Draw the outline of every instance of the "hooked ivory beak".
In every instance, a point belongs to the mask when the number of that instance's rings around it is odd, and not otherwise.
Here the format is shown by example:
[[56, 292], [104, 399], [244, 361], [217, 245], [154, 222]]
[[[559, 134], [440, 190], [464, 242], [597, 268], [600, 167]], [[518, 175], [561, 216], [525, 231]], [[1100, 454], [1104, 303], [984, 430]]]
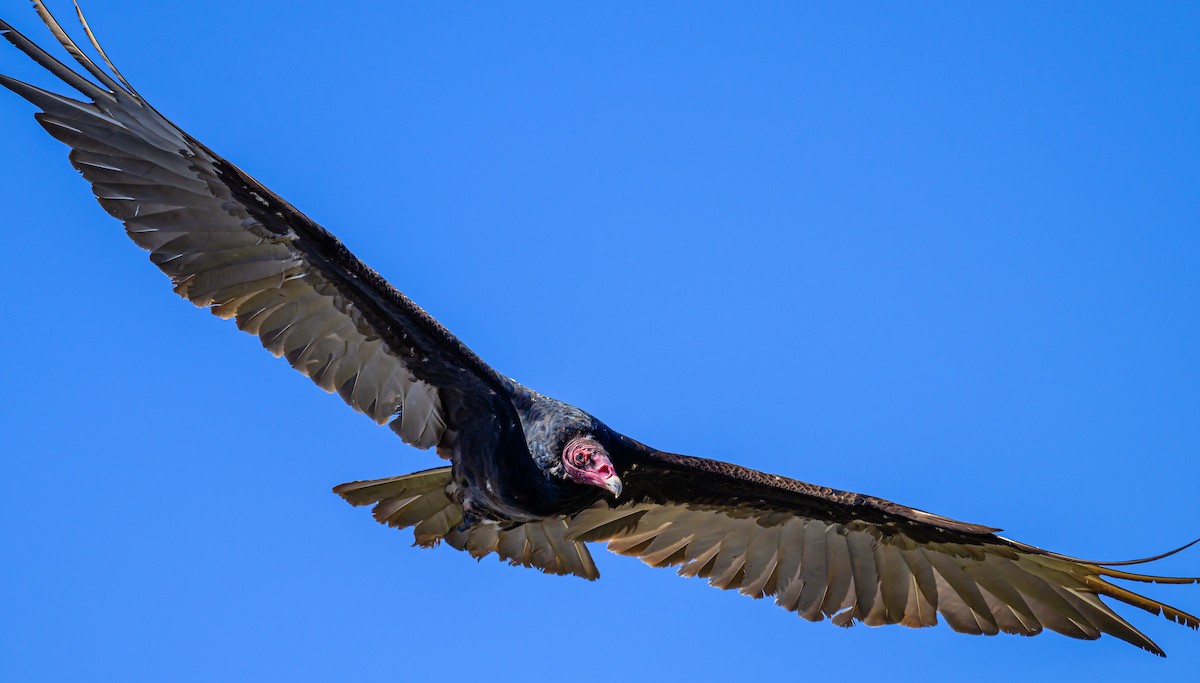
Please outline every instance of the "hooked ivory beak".
[[603, 487], [612, 493], [615, 498], [619, 498], [623, 488], [623, 483], [617, 475], [612, 475], [604, 480]]

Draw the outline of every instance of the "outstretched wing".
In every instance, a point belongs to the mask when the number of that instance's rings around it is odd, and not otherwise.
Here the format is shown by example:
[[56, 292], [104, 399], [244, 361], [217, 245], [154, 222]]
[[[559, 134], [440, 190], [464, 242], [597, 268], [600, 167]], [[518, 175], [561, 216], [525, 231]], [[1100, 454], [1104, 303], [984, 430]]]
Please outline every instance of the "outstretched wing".
[[338, 239], [258, 182], [159, 115], [117, 72], [79, 15], [91, 43], [110, 71], [106, 71], [84, 54], [40, 2], [37, 11], [63, 47], [99, 84], [91, 81], [55, 59], [1, 20], [0, 35], [85, 97], [82, 102], [0, 75], [0, 83], [41, 108], [36, 118], [50, 134], [71, 147], [70, 162], [89, 181], [102, 207], [125, 224], [127, 233], [171, 279], [178, 294], [260, 338], [266, 348], [379, 424], [388, 423], [406, 442], [422, 449], [435, 445], [446, 455], [456, 432], [474, 415], [491, 419], [512, 409], [503, 399], [507, 382], [430, 316], [353, 255]]
[[957, 632], [992, 635], [1001, 632], [1033, 636], [1046, 628], [1075, 638], [1094, 639], [1106, 632], [1161, 656], [1162, 650], [1099, 599], [1105, 597], [1133, 605], [1196, 629], [1200, 620], [1180, 610], [1110, 583], [1110, 578], [1147, 582], [1194, 583], [1200, 579], [1149, 576], [1118, 570], [1115, 564], [1090, 562], [1051, 553], [995, 535], [997, 529], [961, 522], [868, 496], [825, 488], [716, 461], [662, 453], [628, 440], [630, 456], [622, 474], [626, 487], [619, 501], [603, 500], [569, 520], [568, 540], [607, 542], [610, 551], [638, 557], [651, 566], [678, 566], [680, 575], [705, 577], [717, 588], [734, 589], [756, 598], [772, 596], [778, 605], [814, 622], [828, 617], [839, 626], [898, 624], [915, 627], [936, 625], [939, 613]]
[[559, 516], [537, 521], [505, 525], [489, 520], [479, 520], [462, 529], [463, 509], [447, 492], [451, 477], [449, 466], [390, 478], [341, 484], [332, 490], [354, 506], [373, 505], [374, 518], [381, 523], [399, 529], [413, 527], [415, 544], [425, 547], [432, 547], [443, 541], [455, 549], [466, 551], [478, 560], [494, 552], [510, 564], [536, 568], [546, 573], [563, 575], [572, 574], [591, 580], [598, 578], [599, 574], [585, 543], [566, 540], [567, 521]]

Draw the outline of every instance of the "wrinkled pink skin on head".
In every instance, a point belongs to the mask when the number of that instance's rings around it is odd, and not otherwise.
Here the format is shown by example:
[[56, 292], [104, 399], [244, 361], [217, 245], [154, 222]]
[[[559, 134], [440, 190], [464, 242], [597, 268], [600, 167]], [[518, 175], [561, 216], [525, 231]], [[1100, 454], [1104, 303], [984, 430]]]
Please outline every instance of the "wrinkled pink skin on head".
[[576, 437], [567, 444], [563, 451], [562, 461], [567, 476], [576, 483], [596, 486], [607, 490], [618, 496], [621, 489], [621, 482], [613, 465], [605, 449], [596, 441], [587, 437]]

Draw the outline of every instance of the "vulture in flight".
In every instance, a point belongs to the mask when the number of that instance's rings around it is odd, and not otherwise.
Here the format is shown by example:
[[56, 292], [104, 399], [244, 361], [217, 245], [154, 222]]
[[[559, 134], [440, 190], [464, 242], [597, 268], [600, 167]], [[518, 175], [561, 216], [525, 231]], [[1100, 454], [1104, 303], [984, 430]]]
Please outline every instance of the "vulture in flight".
[[118, 73], [79, 13], [80, 24], [100, 62], [89, 57], [40, 3], [34, 3], [43, 22], [83, 71], [70, 68], [1, 20], [0, 35], [79, 94], [73, 98], [0, 75], [0, 84], [40, 108], [35, 118], [50, 134], [71, 148], [69, 160], [90, 184], [99, 202], [166, 275], [179, 295], [259, 338], [266, 349], [417, 449], [434, 448], [450, 465], [383, 479], [342, 484], [333, 490], [354, 506], [372, 506], [376, 521], [398, 528], [411, 527], [420, 546], [446, 545], [479, 558], [493, 553], [509, 563], [591, 580], [599, 577], [587, 543], [604, 542], [610, 550], [756, 598], [768, 597], [807, 620], [924, 627], [943, 620], [962, 633], [1035, 635], [1047, 629], [1082, 640], [1109, 634], [1161, 656], [1163, 650], [1111, 608], [1111, 601], [1126, 603], [1196, 629], [1197, 617], [1112, 582], [1194, 583], [1200, 579], [1153, 576], [1128, 569], [1157, 558], [1107, 564], [1068, 557], [999, 536], [992, 527], [962, 522], [871, 496], [823, 487], [710, 459], [663, 452], [616, 432], [588, 413], [524, 386], [490, 367], [443, 326], [350, 252], [336, 237], [283, 199], [162, 116]]

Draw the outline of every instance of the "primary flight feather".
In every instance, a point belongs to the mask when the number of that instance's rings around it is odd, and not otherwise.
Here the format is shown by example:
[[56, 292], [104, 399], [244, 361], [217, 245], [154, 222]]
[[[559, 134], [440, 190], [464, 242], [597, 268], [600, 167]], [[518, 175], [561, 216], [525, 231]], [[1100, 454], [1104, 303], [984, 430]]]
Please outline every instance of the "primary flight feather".
[[1161, 656], [1162, 650], [1111, 608], [1104, 598], [1133, 605], [1196, 629], [1198, 618], [1110, 581], [1193, 583], [1199, 579], [1151, 576], [1120, 568], [1159, 558], [1122, 563], [1091, 562], [1052, 553], [996, 535], [997, 529], [965, 523], [873, 497], [827, 488], [712, 460], [661, 452], [623, 435], [579, 409], [538, 393], [493, 370], [445, 328], [348, 251], [336, 237], [155, 111], [116, 70], [79, 14], [84, 31], [104, 66], [91, 60], [40, 3], [34, 4], [42, 20], [85, 73], [70, 68], [0, 20], [0, 35], [84, 97], [77, 100], [0, 75], [0, 83], [42, 110], [35, 117], [50, 134], [71, 147], [70, 161], [91, 184], [96, 197], [171, 280], [177, 293], [259, 337], [268, 350], [416, 448], [435, 448], [451, 465], [392, 478], [343, 484], [333, 489], [353, 505], [372, 505], [376, 521], [400, 528], [412, 527], [417, 542], [430, 547], [442, 542], [479, 558], [494, 553], [504, 560], [551, 573], [599, 577], [586, 543], [606, 542], [611, 550], [755, 597], [772, 596], [779, 605], [811, 621], [928, 626], [943, 618], [957, 632], [1035, 634], [1045, 629], [1088, 640], [1108, 633]]

